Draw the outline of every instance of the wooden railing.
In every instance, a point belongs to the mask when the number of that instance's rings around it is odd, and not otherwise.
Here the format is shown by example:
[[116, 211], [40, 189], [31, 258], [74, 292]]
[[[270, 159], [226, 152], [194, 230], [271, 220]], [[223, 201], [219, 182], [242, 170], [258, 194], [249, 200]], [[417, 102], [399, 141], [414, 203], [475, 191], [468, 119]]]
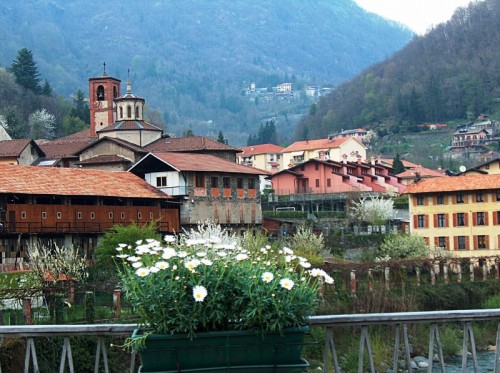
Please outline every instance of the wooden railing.
[[[473, 331], [471, 323], [478, 321], [500, 321], [500, 309], [481, 309], [479, 310], [442, 311], [424, 312], [363, 314], [316, 316], [309, 318], [308, 322], [313, 327], [326, 328], [326, 337], [324, 343], [324, 361], [323, 372], [330, 372], [330, 365], [335, 373], [340, 373], [340, 365], [336, 350], [336, 343], [342, 343], [336, 333], [339, 329], [347, 327], [358, 331], [360, 340], [359, 349], [358, 372], [365, 372], [364, 361], [367, 356], [368, 366], [367, 371], [375, 373], [374, 361], [370, 341], [370, 328], [384, 326], [394, 330], [394, 347], [392, 359], [394, 373], [398, 370], [400, 350], [403, 350], [407, 372], [412, 373], [408, 326], [415, 324], [430, 324], [429, 342], [428, 347], [429, 365], [427, 371], [431, 373], [435, 354], [438, 358], [437, 364], [442, 372], [446, 371], [444, 361], [443, 350], [438, 327], [447, 323], [461, 323], [463, 331], [463, 352], [470, 350], [474, 373], [479, 373], [478, 361]], [[98, 372], [102, 363], [105, 372], [109, 372], [107, 352], [104, 338], [110, 336], [130, 336], [136, 324], [97, 324], [95, 325], [54, 325], [0, 326], [0, 337], [21, 337], [26, 339], [26, 350], [24, 371], [28, 372], [31, 368], [34, 373], [39, 373], [37, 357], [34, 338], [56, 336], [63, 337], [63, 344], [61, 349], [60, 372], [64, 372], [67, 366], [70, 373], [74, 371], [72, 351], [69, 336], [86, 336], [90, 338], [97, 338], [97, 347], [95, 353], [94, 372]], [[490, 362], [495, 373], [499, 373], [500, 343], [500, 327], [496, 335], [496, 347], [495, 358]], [[467, 363], [469, 358], [467, 353], [462, 354], [462, 372], [466, 372]], [[129, 372], [134, 373], [136, 368], [135, 364], [136, 356], [132, 352]]]

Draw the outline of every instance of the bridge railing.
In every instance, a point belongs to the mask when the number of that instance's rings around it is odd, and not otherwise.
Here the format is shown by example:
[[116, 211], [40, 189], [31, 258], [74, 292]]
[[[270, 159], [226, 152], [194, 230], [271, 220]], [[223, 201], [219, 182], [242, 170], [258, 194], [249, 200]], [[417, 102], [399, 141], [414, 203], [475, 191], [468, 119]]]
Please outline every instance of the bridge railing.
[[[341, 328], [349, 328], [359, 330], [358, 372], [376, 372], [370, 341], [370, 330], [382, 326], [390, 328], [394, 331], [394, 346], [392, 359], [393, 371], [397, 373], [400, 360], [400, 353], [403, 352], [406, 369], [409, 373], [413, 372], [410, 353], [410, 343], [408, 327], [414, 324], [430, 324], [428, 346], [428, 372], [432, 372], [435, 356], [439, 357], [436, 362], [442, 373], [446, 371], [444, 361], [443, 348], [438, 328], [444, 324], [461, 324], [463, 329], [462, 372], [466, 372], [469, 357], [466, 351], [470, 351], [474, 372], [479, 373], [478, 361], [472, 323], [480, 321], [500, 321], [500, 309], [481, 309], [474, 310], [384, 313], [316, 316], [309, 318], [308, 322], [313, 327], [325, 328], [324, 353], [324, 362], [323, 371], [340, 373], [340, 366], [335, 344], [343, 342], [338, 340]], [[98, 372], [102, 364], [105, 372], [109, 372], [107, 348], [104, 337], [128, 337], [137, 326], [133, 324], [90, 324], [88, 325], [37, 325], [15, 326], [0, 326], [0, 337], [20, 337], [26, 339], [26, 353], [24, 363], [24, 371], [40, 372], [34, 342], [35, 338], [58, 336], [63, 338], [60, 361], [60, 373], [67, 368], [70, 373], [75, 371], [70, 340], [70, 336], [86, 336], [90, 338], [97, 338], [97, 346], [95, 356], [94, 372]], [[497, 327], [495, 358], [491, 363], [494, 372], [499, 373], [500, 343], [500, 329]], [[136, 357], [134, 352], [131, 352], [130, 373], [136, 373]], [[368, 363], [368, 367], [363, 367], [365, 359]]]

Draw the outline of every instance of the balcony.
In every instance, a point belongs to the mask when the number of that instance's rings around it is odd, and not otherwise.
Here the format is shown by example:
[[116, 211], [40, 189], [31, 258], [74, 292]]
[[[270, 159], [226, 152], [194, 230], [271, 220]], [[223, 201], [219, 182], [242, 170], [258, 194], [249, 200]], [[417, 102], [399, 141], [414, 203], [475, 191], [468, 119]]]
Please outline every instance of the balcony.
[[[340, 361], [335, 347], [343, 343], [341, 336], [348, 333], [359, 339], [358, 362], [358, 371], [376, 373], [370, 333], [375, 330], [386, 329], [394, 336], [393, 350], [388, 364], [396, 373], [402, 362], [409, 373], [415, 370], [412, 364], [409, 328], [427, 328], [429, 335], [427, 347], [428, 365], [426, 371], [431, 372], [434, 364], [442, 373], [446, 371], [444, 360], [443, 346], [439, 331], [440, 327], [446, 324], [452, 325], [456, 324], [461, 325], [463, 349], [471, 352], [462, 355], [461, 362], [462, 372], [470, 371], [479, 372], [479, 358], [476, 348], [472, 323], [498, 322], [500, 318], [500, 309], [469, 310], [360, 314], [315, 316], [308, 319], [308, 323], [311, 327], [324, 329], [325, 338], [312, 343], [322, 344], [324, 348], [323, 365], [322, 371], [340, 373]], [[23, 338], [26, 345], [23, 371], [28, 372], [32, 368], [34, 372], [39, 372], [35, 339], [56, 336], [61, 337], [61, 352], [58, 358], [61, 373], [67, 367], [70, 372], [75, 372], [70, 337], [77, 336], [97, 340], [97, 347], [95, 351], [86, 351], [94, 357], [94, 371], [98, 372], [101, 365], [105, 372], [109, 372], [108, 356], [113, 352], [107, 349], [106, 338], [113, 337], [123, 340], [130, 335], [137, 326], [133, 324], [89, 324], [85, 325], [46, 325], [0, 326], [0, 337], [5, 338], [14, 337]], [[499, 372], [500, 345], [500, 327], [496, 333], [496, 349], [482, 363], [482, 367], [486, 366], [487, 371]], [[129, 372], [133, 373], [137, 371], [136, 354], [133, 350], [130, 354]]]
[[176, 196], [183, 196], [188, 195], [188, 187], [186, 186], [173, 186], [171, 187], [163, 187], [159, 189], [162, 191], [162, 192], [167, 194], [167, 195], [175, 197]]

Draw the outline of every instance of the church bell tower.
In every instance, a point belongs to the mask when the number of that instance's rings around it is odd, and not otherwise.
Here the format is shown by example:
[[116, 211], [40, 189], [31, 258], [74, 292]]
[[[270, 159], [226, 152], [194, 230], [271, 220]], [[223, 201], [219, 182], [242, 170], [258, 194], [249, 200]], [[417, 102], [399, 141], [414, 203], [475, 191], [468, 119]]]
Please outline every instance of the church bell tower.
[[89, 95], [90, 117], [90, 133], [92, 137], [97, 137], [96, 132], [112, 124], [115, 120], [116, 113], [114, 99], [120, 96], [120, 80], [107, 75], [106, 70], [106, 64], [104, 63], [104, 68], [101, 76], [89, 78]]

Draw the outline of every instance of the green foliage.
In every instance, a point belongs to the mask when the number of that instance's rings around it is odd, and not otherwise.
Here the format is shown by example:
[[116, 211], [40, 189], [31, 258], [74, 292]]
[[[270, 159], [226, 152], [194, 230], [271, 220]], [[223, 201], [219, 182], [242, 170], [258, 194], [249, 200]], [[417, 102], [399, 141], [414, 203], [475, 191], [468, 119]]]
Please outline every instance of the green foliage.
[[405, 171], [405, 167], [404, 167], [403, 163], [400, 158], [400, 154], [398, 153], [397, 153], [395, 158], [394, 158], [392, 166], [393, 170], [393, 173], [396, 175], [401, 173]]
[[95, 296], [94, 292], [88, 291], [85, 293], [84, 302], [84, 311], [86, 323], [91, 324], [95, 322], [96, 311]]
[[83, 130], [87, 127], [86, 123], [81, 120], [80, 118], [72, 116], [65, 116], [62, 123], [62, 133], [64, 136], [69, 135], [73, 133], [79, 132]]
[[394, 203], [394, 207], [395, 209], [399, 209], [408, 210], [409, 208], [409, 197], [406, 193], [405, 195], [401, 195], [393, 199]]
[[26, 48], [21, 48], [18, 52], [16, 59], [12, 63], [9, 70], [14, 74], [15, 78], [17, 84], [36, 93], [41, 93], [40, 80], [40, 75], [38, 69], [34, 60], [32, 52]]
[[98, 271], [105, 269], [114, 269], [115, 267], [113, 259], [113, 255], [117, 253], [115, 250], [119, 243], [123, 243], [129, 245], [134, 245], [136, 241], [151, 238], [159, 240], [161, 237], [157, 232], [154, 224], [138, 225], [134, 223], [126, 226], [118, 225], [113, 226], [112, 230], [104, 234], [104, 236], [99, 240], [94, 252], [95, 260], [95, 265]]
[[424, 238], [419, 236], [399, 234], [401, 235], [392, 235], [386, 236], [379, 249], [377, 255], [380, 258], [401, 259], [415, 257], [428, 257], [431, 253], [425, 242]]
[[[123, 260], [118, 263], [119, 273], [126, 296], [140, 317], [140, 323], [159, 333], [187, 333], [192, 337], [199, 331], [242, 329], [255, 329], [264, 332], [281, 331], [284, 327], [297, 326], [304, 322], [304, 318], [313, 313], [317, 304], [317, 276], [323, 277], [328, 284], [334, 281], [323, 271], [317, 270], [305, 271], [310, 265], [304, 258], [296, 257], [289, 248], [278, 251], [268, 245], [256, 250], [255, 245], [249, 249], [240, 246], [236, 238], [218, 226], [210, 223], [199, 224], [199, 229], [184, 233], [179, 240], [172, 236], [165, 237], [166, 245], [152, 239], [135, 243], [133, 253], [116, 255]], [[118, 244], [117, 252], [128, 251], [128, 244]]]
[[3, 114], [5, 118], [7, 131], [12, 138], [13, 139], [18, 139], [23, 138], [26, 133], [28, 127], [25, 124], [17, 107], [13, 106], [9, 106], [4, 109]]
[[263, 124], [261, 122], [257, 135], [252, 136], [251, 134], [247, 143], [248, 146], [252, 145], [265, 144], [277, 144], [278, 142], [276, 127], [274, 120], [270, 120]]
[[318, 234], [313, 233], [312, 229], [306, 227], [302, 225], [297, 228], [295, 233], [287, 239], [285, 243], [293, 250], [299, 254], [308, 257], [321, 257], [325, 255], [325, 246], [324, 237], [322, 233]]
[[307, 217], [307, 212], [303, 211], [263, 211], [263, 217], [269, 218], [286, 219], [306, 219]]
[[[73, 97], [73, 104], [71, 109], [70, 116], [78, 118], [85, 124], [90, 124], [90, 112], [88, 104], [85, 100], [85, 95], [81, 89], [78, 89]], [[77, 132], [76, 130], [72, 132]]]

